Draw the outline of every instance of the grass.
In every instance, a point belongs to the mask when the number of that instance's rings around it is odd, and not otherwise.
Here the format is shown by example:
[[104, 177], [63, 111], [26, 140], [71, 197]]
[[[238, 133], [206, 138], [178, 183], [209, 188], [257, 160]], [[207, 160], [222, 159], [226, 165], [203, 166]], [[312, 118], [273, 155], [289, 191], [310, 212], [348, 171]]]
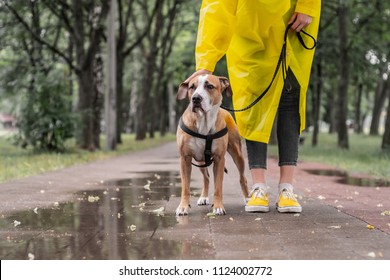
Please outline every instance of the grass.
[[[64, 153], [35, 153], [30, 149], [23, 149], [12, 145], [12, 141], [0, 136], [0, 182], [31, 176], [50, 171], [59, 169], [78, 164], [99, 160], [124, 154], [157, 146], [175, 139], [175, 135], [170, 134], [160, 138], [157, 134], [153, 139], [148, 138], [143, 141], [136, 141], [134, 135], [123, 135], [123, 143], [117, 147], [117, 151], [108, 151], [100, 150], [92, 152], [76, 149], [74, 145], [74, 141], [67, 142], [68, 152]], [[104, 147], [104, 138], [102, 140], [102, 147]]]
[[[161, 144], [175, 139], [175, 135], [171, 134], [162, 138], [158, 136], [153, 139], [147, 139], [143, 141], [136, 141], [133, 135], [123, 135], [123, 144], [119, 145], [117, 151], [100, 151], [90, 152], [76, 149], [73, 142], [68, 142], [69, 152], [62, 154], [35, 153], [28, 149], [26, 150], [13, 146], [12, 143], [4, 138], [0, 137], [0, 182], [26, 177], [53, 170], [59, 169], [73, 165], [94, 161], [149, 148], [157, 146]], [[350, 150], [342, 150], [337, 147], [337, 135], [320, 134], [319, 139], [319, 143], [317, 147], [311, 147], [311, 134], [305, 134], [305, 144], [300, 146], [299, 159], [303, 161], [321, 162], [346, 171], [350, 173], [361, 173], [384, 179], [390, 179], [390, 153], [381, 150], [381, 137], [366, 136], [349, 134]], [[277, 155], [277, 146], [270, 146], [269, 151], [270, 156]], [[104, 138], [101, 145], [104, 146]]]
[[[350, 134], [349, 137], [349, 144], [350, 148], [348, 150], [338, 148], [337, 143], [337, 135], [324, 133], [319, 135], [319, 142], [316, 148], [311, 146], [312, 133], [304, 134], [305, 139], [305, 143], [299, 147], [299, 160], [304, 161], [308, 161], [324, 163], [351, 173], [359, 173], [388, 180], [390, 177], [390, 152], [381, 150], [381, 146], [382, 136], [373, 136]], [[270, 155], [277, 155], [277, 148], [274, 146], [270, 148]]]

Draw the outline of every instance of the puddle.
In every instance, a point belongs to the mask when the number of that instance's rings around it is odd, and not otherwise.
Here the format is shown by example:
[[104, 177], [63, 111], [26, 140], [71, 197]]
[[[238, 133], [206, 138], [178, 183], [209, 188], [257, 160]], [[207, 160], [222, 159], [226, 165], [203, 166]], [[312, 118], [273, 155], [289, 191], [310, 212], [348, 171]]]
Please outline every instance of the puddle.
[[340, 177], [344, 176], [348, 176], [348, 174], [344, 171], [340, 170], [336, 170], [328, 169], [330, 170], [320, 169], [308, 169], [304, 171], [309, 172], [307, 173], [315, 175], [328, 176], [340, 176]]
[[376, 187], [390, 187], [390, 181], [383, 180], [379, 179], [365, 178], [351, 177], [347, 176], [347, 177], [337, 180], [338, 183], [357, 186]]
[[336, 170], [328, 169], [330, 170], [314, 169], [306, 169], [308, 170], [304, 170], [310, 174], [325, 176], [329, 176], [342, 177], [336, 181], [339, 183], [349, 185], [367, 187], [389, 187], [390, 185], [390, 181], [384, 180], [383, 179], [367, 178], [349, 176], [347, 172], [340, 170]]
[[178, 221], [173, 213], [164, 213], [164, 207], [171, 196], [180, 196], [180, 185], [177, 172], [162, 172], [158, 173], [144, 173], [136, 178], [105, 182], [106, 190], [85, 191], [77, 193], [73, 202], [58, 205], [49, 209], [38, 209], [17, 213], [7, 217], [0, 217], [0, 259], [59, 259], [171, 259], [190, 258], [192, 254], [196, 254], [192, 258], [201, 258], [203, 251], [208, 252], [210, 246], [206, 244], [192, 243], [157, 238], [153, 237], [157, 229], [173, 230]]

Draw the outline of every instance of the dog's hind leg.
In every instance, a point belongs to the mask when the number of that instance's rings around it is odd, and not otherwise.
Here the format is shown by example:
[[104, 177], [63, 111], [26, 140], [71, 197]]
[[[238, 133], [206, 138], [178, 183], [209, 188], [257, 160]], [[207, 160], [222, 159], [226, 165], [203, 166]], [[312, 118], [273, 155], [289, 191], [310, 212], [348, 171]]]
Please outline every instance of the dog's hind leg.
[[249, 191], [246, 177], [245, 176], [245, 163], [242, 151], [241, 143], [239, 139], [233, 143], [228, 145], [228, 153], [231, 155], [234, 162], [239, 172], [240, 180], [239, 179], [242, 192], [245, 198], [249, 198]]
[[201, 167], [200, 170], [203, 176], [203, 184], [201, 196], [199, 198], [197, 202], [198, 205], [209, 205], [209, 196], [208, 198], [209, 192], [209, 186], [210, 176], [207, 167]]

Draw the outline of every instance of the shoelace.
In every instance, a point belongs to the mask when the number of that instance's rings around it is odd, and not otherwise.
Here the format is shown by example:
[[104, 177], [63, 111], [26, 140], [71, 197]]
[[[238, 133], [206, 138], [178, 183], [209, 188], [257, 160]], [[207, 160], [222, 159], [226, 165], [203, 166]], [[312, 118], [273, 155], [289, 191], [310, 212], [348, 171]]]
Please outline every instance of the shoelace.
[[260, 188], [256, 188], [254, 189], [250, 192], [250, 196], [251, 198], [254, 194], [255, 197], [263, 198], [261, 197], [266, 197], [267, 194], [265, 190]]
[[281, 192], [281, 195], [286, 198], [289, 199], [294, 200], [292, 201], [297, 201], [297, 200], [293, 192], [287, 189], [283, 189]]

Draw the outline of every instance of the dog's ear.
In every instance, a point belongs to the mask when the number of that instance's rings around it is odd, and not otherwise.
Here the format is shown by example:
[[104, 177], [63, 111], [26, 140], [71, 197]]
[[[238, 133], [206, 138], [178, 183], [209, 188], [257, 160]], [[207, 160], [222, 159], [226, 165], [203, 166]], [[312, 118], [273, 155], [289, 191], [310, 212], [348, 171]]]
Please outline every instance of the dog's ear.
[[233, 93], [232, 92], [232, 91], [229, 80], [225, 77], [219, 77], [220, 82], [221, 86], [222, 92], [225, 91], [226, 91], [226, 95], [229, 97], [231, 97]]
[[184, 82], [180, 84], [177, 94], [177, 99], [180, 100], [185, 99], [187, 97], [188, 91], [188, 82]]

